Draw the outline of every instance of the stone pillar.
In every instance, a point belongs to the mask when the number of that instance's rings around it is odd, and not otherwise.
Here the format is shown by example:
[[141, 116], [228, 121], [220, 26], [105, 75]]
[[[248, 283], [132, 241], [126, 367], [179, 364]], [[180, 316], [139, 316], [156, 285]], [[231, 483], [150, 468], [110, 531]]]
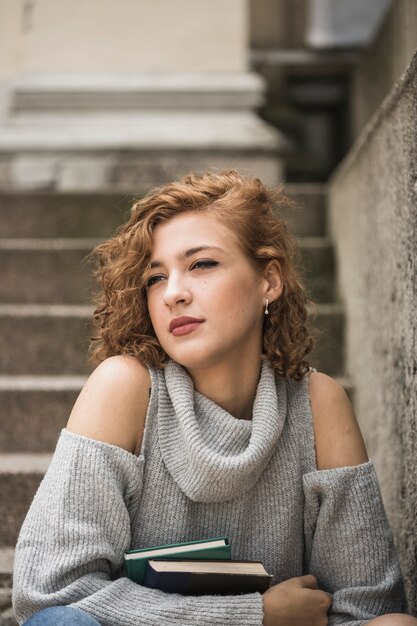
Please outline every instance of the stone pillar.
[[190, 169], [234, 167], [248, 169], [274, 185], [282, 176], [280, 154], [286, 146], [282, 136], [257, 116], [256, 109], [262, 102], [264, 86], [261, 77], [248, 70], [248, 9], [246, 0], [199, 0], [140, 0], [74, 0], [70, 3], [63, 0], [0, 0], [0, 45], [6, 49], [0, 71], [8, 93], [8, 104], [0, 134], [1, 187], [6, 188], [102, 189], [135, 189], [175, 178]]

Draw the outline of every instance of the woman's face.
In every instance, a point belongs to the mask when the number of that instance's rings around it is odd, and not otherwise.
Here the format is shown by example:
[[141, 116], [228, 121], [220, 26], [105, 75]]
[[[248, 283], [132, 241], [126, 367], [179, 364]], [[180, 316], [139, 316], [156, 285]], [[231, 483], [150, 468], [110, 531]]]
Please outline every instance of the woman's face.
[[208, 368], [226, 362], [239, 364], [240, 360], [261, 354], [262, 340], [263, 310], [268, 284], [262, 273], [256, 271], [250, 263], [239, 245], [232, 231], [217, 218], [207, 214], [187, 212], [155, 227], [147, 287], [148, 309], [155, 333], [162, 347], [170, 357], [188, 369]]

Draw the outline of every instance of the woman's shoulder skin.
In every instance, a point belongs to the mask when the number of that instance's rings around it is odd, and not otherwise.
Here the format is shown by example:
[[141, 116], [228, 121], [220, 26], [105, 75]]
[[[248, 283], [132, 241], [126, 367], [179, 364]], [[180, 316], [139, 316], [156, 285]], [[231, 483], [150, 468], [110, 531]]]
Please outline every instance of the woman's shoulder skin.
[[349, 399], [344, 389], [334, 379], [320, 372], [311, 372], [309, 384], [315, 439], [317, 468], [321, 470], [347, 466], [353, 466], [369, 461], [362, 435]]
[[134, 356], [116, 355], [106, 359], [97, 366], [85, 383], [73, 407], [66, 427], [69, 431], [86, 436], [93, 439], [116, 445], [130, 452], [134, 453], [143, 432], [149, 398], [150, 378], [148, 370]]

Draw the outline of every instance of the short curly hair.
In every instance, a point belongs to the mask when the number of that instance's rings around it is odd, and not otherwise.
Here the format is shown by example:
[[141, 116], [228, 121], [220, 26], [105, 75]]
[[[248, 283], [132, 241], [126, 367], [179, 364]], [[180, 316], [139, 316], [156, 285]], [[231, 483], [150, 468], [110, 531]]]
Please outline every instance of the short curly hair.
[[88, 256], [96, 259], [95, 277], [101, 282], [101, 289], [94, 297], [95, 310], [91, 322], [96, 336], [90, 337], [89, 363], [96, 364], [113, 355], [120, 354], [136, 356], [143, 364], [163, 367], [169, 358], [157, 339], [148, 314], [145, 280], [152, 250], [152, 234], [157, 225], [185, 212], [203, 212], [218, 217], [235, 233], [247, 257], [259, 268], [274, 258], [278, 261], [283, 282], [282, 295], [269, 305], [269, 315], [265, 317], [263, 339], [263, 356], [279, 374], [300, 380], [307, 372], [310, 366], [305, 357], [313, 348], [313, 332], [307, 326], [307, 306], [309, 301], [297, 270], [298, 248], [295, 237], [288, 231], [285, 220], [279, 217], [279, 207], [291, 203], [281, 190], [268, 189], [257, 177], [243, 177], [236, 169], [218, 172], [190, 173], [180, 180], [155, 188], [132, 205], [129, 219], [118, 228], [114, 236], [96, 246]]

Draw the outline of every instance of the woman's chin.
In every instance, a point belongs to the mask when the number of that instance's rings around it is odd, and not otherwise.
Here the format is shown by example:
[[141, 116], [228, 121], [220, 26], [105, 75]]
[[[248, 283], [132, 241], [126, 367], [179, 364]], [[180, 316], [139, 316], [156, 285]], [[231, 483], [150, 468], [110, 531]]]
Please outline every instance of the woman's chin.
[[205, 369], [209, 369], [217, 366], [223, 362], [225, 358], [224, 351], [214, 351], [200, 350], [195, 346], [182, 346], [181, 349], [170, 350], [166, 350], [169, 357], [188, 370]]

